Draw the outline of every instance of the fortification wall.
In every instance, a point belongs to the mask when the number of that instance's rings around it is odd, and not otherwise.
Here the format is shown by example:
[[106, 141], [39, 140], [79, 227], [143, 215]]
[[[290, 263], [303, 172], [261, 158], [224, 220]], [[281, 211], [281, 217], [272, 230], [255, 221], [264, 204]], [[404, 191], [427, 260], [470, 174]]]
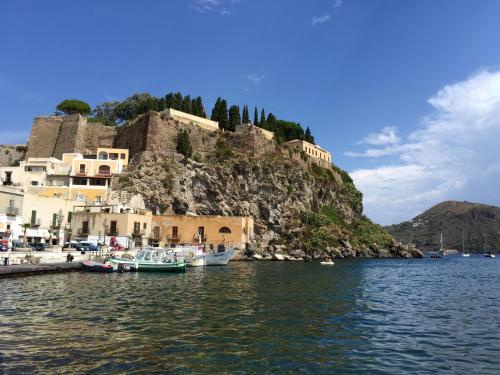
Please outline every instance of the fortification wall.
[[90, 154], [95, 153], [97, 147], [113, 147], [114, 139], [116, 135], [116, 129], [99, 123], [88, 123], [86, 117], [77, 114], [66, 116], [51, 116], [35, 117], [33, 124], [26, 157], [54, 157], [61, 159], [63, 153], [73, 153]]
[[52, 156], [55, 150], [61, 125], [63, 122], [64, 118], [59, 116], [41, 116], [36, 118], [35, 116], [33, 124], [26, 154], [26, 158], [34, 157], [47, 158]]

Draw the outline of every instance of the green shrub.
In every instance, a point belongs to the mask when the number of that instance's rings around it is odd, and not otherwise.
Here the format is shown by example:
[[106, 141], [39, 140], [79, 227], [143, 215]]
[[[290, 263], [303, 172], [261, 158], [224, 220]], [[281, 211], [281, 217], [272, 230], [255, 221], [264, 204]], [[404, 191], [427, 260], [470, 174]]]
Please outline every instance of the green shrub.
[[327, 206], [325, 206], [321, 208], [320, 213], [321, 214], [327, 217], [328, 217], [331, 222], [341, 226], [345, 226], [346, 225], [344, 221], [339, 214], [335, 208]]
[[178, 134], [177, 138], [177, 142], [176, 151], [180, 154], [184, 155], [187, 158], [191, 158], [193, 154], [193, 150], [191, 144], [189, 134], [186, 130], [181, 130]]
[[218, 161], [223, 161], [229, 159], [232, 155], [232, 149], [230, 144], [224, 139], [223, 138], [219, 138], [216, 143], [215, 146], [215, 155]]

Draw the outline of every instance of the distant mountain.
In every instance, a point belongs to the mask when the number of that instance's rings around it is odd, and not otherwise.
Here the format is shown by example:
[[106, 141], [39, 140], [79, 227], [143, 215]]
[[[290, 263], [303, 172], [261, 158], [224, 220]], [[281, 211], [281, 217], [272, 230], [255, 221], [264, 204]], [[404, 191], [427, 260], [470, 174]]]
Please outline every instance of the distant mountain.
[[462, 231], [465, 237], [465, 247], [474, 252], [482, 252], [485, 245], [487, 250], [500, 250], [500, 207], [467, 202], [446, 201], [436, 205], [413, 219], [399, 224], [388, 226], [384, 228], [391, 233], [395, 238], [405, 243], [414, 243], [419, 249], [428, 250], [439, 250], [440, 235], [443, 234], [444, 248], [462, 249]]

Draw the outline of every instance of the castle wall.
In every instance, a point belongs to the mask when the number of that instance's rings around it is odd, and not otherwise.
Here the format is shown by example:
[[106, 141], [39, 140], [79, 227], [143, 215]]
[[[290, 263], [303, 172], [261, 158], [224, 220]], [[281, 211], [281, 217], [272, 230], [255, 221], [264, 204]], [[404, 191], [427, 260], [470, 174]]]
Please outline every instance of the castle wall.
[[66, 116], [53, 116], [35, 117], [27, 150], [26, 158], [35, 157], [39, 158], [54, 157], [62, 159], [62, 153], [71, 153], [92, 154], [96, 152], [97, 147], [112, 147], [116, 133], [115, 127], [106, 126], [100, 123], [88, 123], [86, 117], [77, 114]]

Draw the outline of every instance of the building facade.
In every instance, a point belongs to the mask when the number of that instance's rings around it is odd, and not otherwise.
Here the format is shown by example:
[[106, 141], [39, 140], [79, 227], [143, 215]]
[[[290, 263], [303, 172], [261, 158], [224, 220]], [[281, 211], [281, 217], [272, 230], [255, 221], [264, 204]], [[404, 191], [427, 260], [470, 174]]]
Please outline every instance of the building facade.
[[16, 192], [11, 189], [2, 187], [0, 190], [0, 240], [5, 241], [18, 241], [22, 233], [22, 225], [23, 221], [22, 217], [23, 199], [24, 197], [22, 193]]
[[315, 158], [325, 162], [325, 163], [332, 164], [332, 157], [330, 153], [322, 148], [318, 145], [313, 144], [303, 140], [294, 140], [283, 143], [284, 146], [287, 147], [298, 150], [298, 151], [302, 151], [307, 155], [313, 158]]
[[86, 241], [111, 245], [116, 243], [126, 248], [133, 248], [142, 246], [148, 244], [149, 234], [151, 230], [152, 216], [151, 212], [143, 210], [132, 210], [119, 205], [113, 206], [89, 206], [85, 205], [83, 206], [75, 206], [71, 223], [71, 239], [77, 241]]
[[192, 124], [200, 127], [207, 130], [214, 131], [219, 130], [219, 123], [202, 117], [192, 115], [181, 111], [176, 110], [169, 108], [161, 112], [162, 115], [173, 119], [181, 123]]
[[230, 245], [240, 249], [245, 249], [248, 243], [252, 242], [254, 237], [254, 220], [250, 217], [203, 216], [173, 215], [154, 215], [152, 222], [152, 230], [150, 236], [150, 243], [155, 246], [163, 246], [180, 244], [203, 244], [208, 246], [215, 247], [220, 244]]

